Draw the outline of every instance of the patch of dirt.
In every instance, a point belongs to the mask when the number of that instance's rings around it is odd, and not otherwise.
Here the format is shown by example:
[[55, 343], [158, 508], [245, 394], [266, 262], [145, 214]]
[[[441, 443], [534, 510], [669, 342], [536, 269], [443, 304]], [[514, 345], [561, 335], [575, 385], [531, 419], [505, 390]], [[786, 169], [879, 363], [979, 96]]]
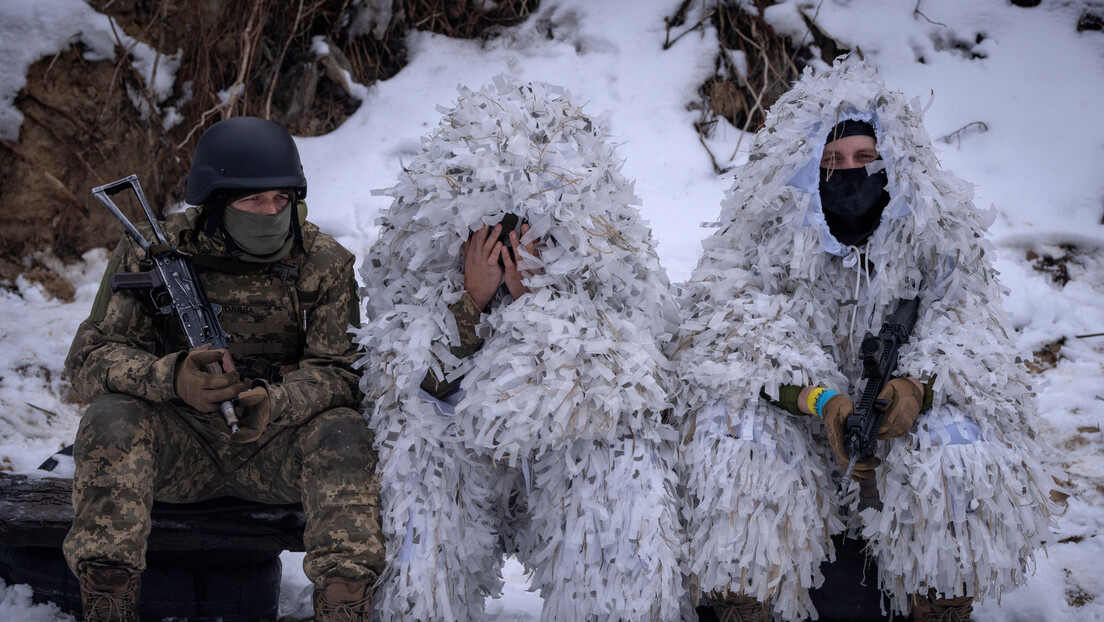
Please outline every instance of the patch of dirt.
[[1095, 599], [1095, 595], [1090, 593], [1079, 587], [1076, 586], [1066, 589], [1066, 599], [1068, 604], [1072, 607], [1079, 608], [1084, 606]]
[[[144, 181], [152, 201], [158, 205], [164, 204], [166, 172], [179, 166], [144, 127], [128, 97], [118, 93], [135, 78], [129, 66], [118, 69], [114, 61], [86, 61], [84, 46], [78, 42], [62, 53], [42, 59], [29, 68], [26, 85], [15, 102], [25, 116], [17, 142], [0, 142], [0, 243], [5, 261], [0, 264], [0, 278], [11, 280], [26, 268], [22, 259], [33, 252], [49, 250], [65, 261], [75, 260], [86, 250], [114, 243], [119, 237], [122, 229], [92, 197], [90, 188], [136, 172]], [[120, 203], [120, 207], [131, 217], [136, 216], [136, 206]]]
[[1079, 608], [1084, 606], [1095, 599], [1095, 595], [1087, 592], [1075, 582], [1074, 574], [1069, 568], [1064, 568], [1065, 581], [1067, 585], [1065, 593], [1067, 604], [1072, 607]]
[[1094, 13], [1086, 11], [1079, 18], [1076, 29], [1078, 32], [1093, 31], [1100, 31], [1104, 30], [1104, 17]]
[[967, 60], [986, 59], [987, 55], [978, 48], [987, 38], [987, 34], [979, 32], [969, 38], [963, 38], [950, 31], [939, 30], [929, 33], [935, 52], [949, 52]]
[[[789, 90], [813, 55], [812, 45], [818, 46], [823, 59], [830, 63], [835, 57], [848, 51], [820, 28], [813, 17], [802, 14], [808, 29], [806, 38], [798, 42], [778, 35], [763, 17], [766, 8], [776, 3], [772, 0], [757, 0], [753, 3], [737, 0], [717, 0], [695, 23], [692, 17], [699, 4], [696, 0], [683, 0], [676, 12], [665, 18], [667, 29], [666, 48], [675, 44], [679, 38], [704, 26], [707, 21], [715, 27], [718, 38], [718, 49], [714, 61], [714, 74], [698, 88], [699, 100], [688, 105], [690, 109], [701, 112], [695, 127], [704, 140], [712, 135], [720, 117], [746, 132], [754, 132], [763, 124], [768, 109], [778, 98]], [[710, 152], [717, 174], [726, 172]]]
[[1061, 350], [1067, 340], [1064, 336], [1056, 340], [1033, 352], [1033, 359], [1025, 362], [1026, 367], [1032, 374], [1040, 374], [1045, 371], [1054, 367], [1058, 361], [1062, 359]]
[[69, 280], [42, 266], [36, 266], [22, 275], [29, 280], [40, 284], [44, 290], [55, 298], [65, 302], [72, 302], [75, 295], [75, 288]]
[[1061, 443], [1062, 448], [1069, 451], [1073, 451], [1095, 443], [1080, 436], [1070, 436], [1068, 439]]
[[[387, 22], [364, 27], [361, 4], [344, 0], [243, 0], [235, 3], [206, 0], [88, 0], [94, 9], [113, 18], [120, 35], [113, 60], [89, 61], [78, 37], [63, 51], [32, 64], [16, 104], [25, 117], [17, 141], [0, 141], [0, 282], [13, 282], [16, 276], [33, 269], [23, 258], [43, 250], [68, 263], [90, 249], [112, 245], [121, 237], [121, 227], [91, 195], [92, 188], [136, 173], [156, 214], [182, 200], [187, 171], [197, 139], [213, 123], [232, 116], [250, 115], [273, 119], [298, 137], [325, 134], [339, 127], [360, 105], [349, 79], [365, 86], [393, 76], [407, 63], [403, 36], [410, 27], [458, 37], [490, 38], [504, 27], [524, 21], [537, 7], [540, 0], [367, 0], [371, 18]], [[158, 51], [157, 63], [178, 62], [173, 92], [160, 101], [148, 90], [124, 42], [128, 36]], [[71, 295], [58, 280], [41, 270], [28, 275], [61, 299]], [[132, 222], [146, 219], [130, 192], [118, 195], [117, 204]]]
[[1080, 261], [1078, 257], [1080, 253], [1077, 245], [1066, 243], [1052, 247], [1040, 249], [1028, 249], [1025, 256], [1035, 270], [1049, 275], [1054, 283], [1063, 288], [1071, 279], [1070, 269], [1072, 264], [1077, 265]]

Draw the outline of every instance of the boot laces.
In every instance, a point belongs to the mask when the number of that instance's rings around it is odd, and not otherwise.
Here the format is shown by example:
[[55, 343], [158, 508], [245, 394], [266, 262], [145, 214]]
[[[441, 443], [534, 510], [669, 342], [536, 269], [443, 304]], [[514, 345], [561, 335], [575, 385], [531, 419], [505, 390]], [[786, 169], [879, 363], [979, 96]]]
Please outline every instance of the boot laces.
[[971, 607], [968, 605], [960, 606], [948, 605], [941, 607], [937, 607], [932, 611], [930, 615], [920, 622], [970, 622]]
[[946, 602], [936, 603], [929, 599], [924, 599], [928, 607], [921, 611], [914, 611], [915, 622], [970, 622], [972, 611], [972, 599], [959, 603]]
[[719, 622], [765, 622], [770, 619], [763, 604], [751, 597], [731, 595], [724, 599], [715, 599], [713, 603], [714, 611], [718, 618]]
[[369, 622], [369, 604], [371, 600], [371, 594], [355, 601], [341, 601], [333, 602], [329, 600], [322, 594], [319, 599], [321, 606], [321, 618], [323, 622]]
[[124, 591], [102, 591], [85, 584], [82, 598], [86, 615], [87, 622], [129, 622], [138, 620], [137, 611], [136, 582], [131, 580]]

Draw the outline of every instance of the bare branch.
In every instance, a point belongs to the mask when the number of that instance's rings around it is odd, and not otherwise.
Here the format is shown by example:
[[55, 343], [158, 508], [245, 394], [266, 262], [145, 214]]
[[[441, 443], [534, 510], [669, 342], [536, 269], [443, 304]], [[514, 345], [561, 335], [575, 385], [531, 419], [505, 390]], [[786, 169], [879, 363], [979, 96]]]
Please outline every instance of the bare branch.
[[938, 22], [934, 21], [927, 17], [919, 8], [922, 0], [917, 0], [916, 8], [915, 6], [914, 11], [914, 16], [918, 15], [930, 23], [934, 25], [938, 25], [947, 28], [949, 27], [945, 24]]
[[965, 125], [957, 130], [938, 139], [941, 142], [948, 144], [955, 139], [957, 148], [961, 148], [961, 137], [970, 132], [971, 128], [975, 128], [978, 133], [988, 131], [988, 125], [981, 121], [975, 121]]
[[264, 118], [271, 119], [271, 102], [281, 71], [282, 63], [291, 44], [297, 34], [303, 11], [303, 0], [299, 0], [296, 16], [283, 47], [278, 57], [275, 61], [273, 65], [272, 77], [266, 93], [264, 109]]

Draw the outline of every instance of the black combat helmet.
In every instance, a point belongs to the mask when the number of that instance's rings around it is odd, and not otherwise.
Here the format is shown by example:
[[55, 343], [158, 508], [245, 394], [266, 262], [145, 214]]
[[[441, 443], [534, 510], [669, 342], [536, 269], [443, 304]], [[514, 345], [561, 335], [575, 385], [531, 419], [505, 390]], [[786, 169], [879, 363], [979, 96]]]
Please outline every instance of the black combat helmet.
[[185, 201], [192, 205], [203, 205], [217, 190], [267, 190], [281, 188], [295, 188], [298, 200], [306, 196], [306, 181], [296, 146], [290, 134], [277, 123], [257, 117], [242, 116], [226, 119], [211, 126], [201, 137], [195, 150], [186, 188]]

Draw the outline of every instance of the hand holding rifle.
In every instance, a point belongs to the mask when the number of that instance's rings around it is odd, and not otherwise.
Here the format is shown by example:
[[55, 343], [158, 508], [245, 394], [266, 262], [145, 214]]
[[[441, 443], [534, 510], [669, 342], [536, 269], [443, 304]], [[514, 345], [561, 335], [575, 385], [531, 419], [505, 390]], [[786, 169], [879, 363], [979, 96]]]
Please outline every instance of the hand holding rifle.
[[894, 377], [900, 348], [909, 339], [917, 318], [919, 302], [919, 298], [901, 301], [876, 336], [867, 333], [861, 345], [864, 384], [857, 404], [846, 396], [831, 390], [817, 387], [809, 387], [802, 392], [799, 401], [806, 412], [818, 414], [823, 419], [829, 442], [839, 462], [845, 469], [840, 492], [842, 498], [850, 481], [854, 479], [863, 484], [864, 508], [877, 504], [877, 492], [872, 483], [875, 468], [881, 463], [876, 456], [876, 441], [900, 436], [911, 430], [923, 404], [923, 387], [915, 379]]
[[[232, 434], [239, 431], [238, 418], [231, 400], [245, 387], [225, 352], [228, 338], [217, 320], [222, 308], [208, 300], [189, 255], [168, 243], [134, 174], [125, 178], [93, 189], [93, 194], [123, 226], [126, 232], [146, 254], [146, 260], [152, 267], [146, 272], [114, 274], [110, 282], [112, 291], [123, 289], [148, 290], [151, 300], [160, 313], [177, 317], [191, 350], [177, 368], [174, 379], [174, 387], [181, 398], [192, 407], [205, 412], [221, 412]], [[157, 245], [151, 244], [126, 217], [110, 198], [127, 188], [133, 190], [149, 221], [156, 237]]]

